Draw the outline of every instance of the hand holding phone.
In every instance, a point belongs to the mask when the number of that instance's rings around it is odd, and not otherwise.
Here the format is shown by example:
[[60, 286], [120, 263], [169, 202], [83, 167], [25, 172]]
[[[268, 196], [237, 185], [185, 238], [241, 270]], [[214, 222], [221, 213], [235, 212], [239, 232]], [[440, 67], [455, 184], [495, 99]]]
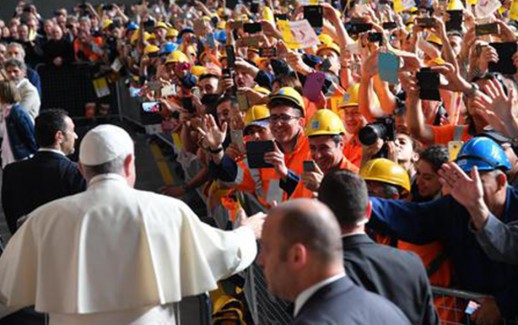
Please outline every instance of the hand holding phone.
[[270, 164], [265, 161], [265, 154], [269, 152], [275, 152], [275, 145], [273, 141], [270, 140], [266, 141], [248, 141], [246, 144], [246, 154], [249, 168], [273, 168], [274, 166]]
[[322, 87], [323, 87], [325, 80], [325, 73], [321, 72], [314, 72], [307, 75], [304, 85], [303, 91], [303, 95], [311, 101], [314, 102], [318, 102], [321, 98]]
[[416, 73], [416, 77], [418, 81], [418, 85], [420, 89], [419, 98], [425, 100], [429, 100], [440, 101], [441, 99], [439, 91], [440, 79], [439, 73], [431, 70], [430, 68], [420, 68], [422, 69]]

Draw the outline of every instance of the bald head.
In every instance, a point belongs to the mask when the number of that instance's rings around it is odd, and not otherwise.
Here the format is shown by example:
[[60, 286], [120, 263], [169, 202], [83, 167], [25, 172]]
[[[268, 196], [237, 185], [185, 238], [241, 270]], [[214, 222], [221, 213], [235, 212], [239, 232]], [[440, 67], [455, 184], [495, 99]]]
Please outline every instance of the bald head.
[[[269, 215], [269, 219], [278, 223], [278, 233], [284, 240], [284, 252], [293, 245], [299, 243], [303, 245], [319, 259], [323, 262], [332, 262], [339, 261], [341, 264], [342, 249], [340, 228], [336, 218], [329, 208], [323, 204], [315, 200], [305, 199], [297, 199], [282, 204], [272, 210]], [[281, 251], [281, 256], [286, 253]]]

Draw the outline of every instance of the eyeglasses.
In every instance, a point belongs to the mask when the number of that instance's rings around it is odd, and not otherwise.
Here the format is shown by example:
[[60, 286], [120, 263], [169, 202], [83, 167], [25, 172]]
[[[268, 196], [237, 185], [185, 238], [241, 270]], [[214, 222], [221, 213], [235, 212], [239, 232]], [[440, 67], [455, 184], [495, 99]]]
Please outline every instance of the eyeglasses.
[[279, 121], [283, 123], [287, 123], [291, 120], [294, 119], [298, 119], [301, 117], [299, 116], [293, 116], [285, 114], [282, 114], [278, 115], [270, 115], [269, 118], [268, 117], [270, 123], [275, 123]]

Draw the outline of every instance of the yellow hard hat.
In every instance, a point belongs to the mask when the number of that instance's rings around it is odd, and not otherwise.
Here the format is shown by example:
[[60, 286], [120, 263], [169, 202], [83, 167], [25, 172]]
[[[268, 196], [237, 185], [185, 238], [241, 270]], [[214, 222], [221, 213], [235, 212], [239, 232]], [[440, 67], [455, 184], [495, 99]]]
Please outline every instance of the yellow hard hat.
[[167, 30], [166, 37], [174, 37], [178, 36], [178, 30], [177, 30], [173, 28], [170, 28]]
[[432, 43], [441, 46], [443, 45], [442, 41], [438, 36], [434, 34], [430, 34], [426, 40], [430, 43]]
[[157, 23], [154, 28], [156, 29], [161, 28], [168, 29], [171, 27], [168, 24], [162, 21], [161, 21]]
[[244, 130], [246, 134], [246, 127], [255, 125], [263, 127], [267, 127], [269, 123], [268, 118], [270, 115], [269, 109], [264, 105], [255, 105], [246, 111], [246, 113], [244, 118], [245, 128]]
[[322, 44], [322, 45], [318, 47], [316, 54], [319, 55], [321, 51], [326, 50], [331, 50], [335, 51], [339, 56], [340, 54], [340, 49], [338, 45], [336, 43], [332, 42], [328, 44]]
[[303, 117], [304, 116], [305, 110], [305, 106], [304, 101], [300, 93], [295, 90], [294, 88], [290, 87], [282, 87], [276, 92], [272, 94], [270, 94], [270, 101], [274, 99], [284, 99], [289, 101], [296, 105], [296, 109], [297, 108], [301, 109], [302, 113]]
[[321, 33], [318, 37], [319, 41], [323, 44], [326, 45], [330, 44], [334, 42], [332, 37], [330, 35], [323, 33]]
[[383, 158], [379, 158], [368, 161], [360, 170], [360, 175], [367, 181], [376, 181], [393, 185], [399, 186], [408, 192], [410, 192], [411, 186], [410, 179], [407, 173], [403, 167], [396, 163], [390, 160]]
[[217, 24], [216, 28], [219, 29], [224, 30], [226, 27], [226, 22], [224, 20], [220, 20]]
[[149, 40], [156, 40], [157, 38], [156, 34], [154, 33], [150, 33], [148, 38], [146, 39]]
[[337, 106], [340, 108], [345, 108], [350, 107], [359, 106], [359, 84], [357, 84], [347, 89], [347, 93], [344, 96], [342, 103]]
[[306, 128], [306, 135], [309, 137], [313, 136], [345, 134], [345, 130], [344, 125], [340, 117], [332, 111], [328, 109], [318, 109], [313, 115], [309, 121]]
[[188, 58], [183, 52], [176, 50], [178, 51], [173, 51], [166, 59], [165, 64], [172, 63], [176, 63], [189, 62]]
[[196, 66], [192, 66], [190, 71], [194, 76], [198, 77], [206, 72], [207, 69], [203, 66], [195, 65]]
[[144, 49], [144, 54], [147, 54], [156, 53], [160, 51], [160, 48], [158, 46], [152, 45], [147, 45]]
[[210, 22], [211, 21], [211, 17], [209, 16], [204, 16], [201, 18], [205, 21]]
[[268, 95], [272, 92], [266, 88], [256, 85], [257, 86], [254, 86], [253, 90], [262, 94]]
[[102, 30], [104, 30], [110, 27], [113, 23], [114, 22], [110, 19], [105, 19], [102, 24]]

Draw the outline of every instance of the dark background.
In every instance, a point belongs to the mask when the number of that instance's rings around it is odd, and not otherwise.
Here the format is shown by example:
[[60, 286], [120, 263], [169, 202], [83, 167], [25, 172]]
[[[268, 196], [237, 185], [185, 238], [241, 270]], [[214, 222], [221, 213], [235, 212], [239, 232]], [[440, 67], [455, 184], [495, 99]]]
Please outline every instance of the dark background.
[[[76, 5], [82, 2], [79, 0], [35, 0], [31, 1], [36, 5], [40, 14], [45, 18], [52, 17], [53, 11], [59, 8], [65, 7], [69, 12]], [[0, 0], [0, 19], [7, 20], [13, 16], [14, 10], [19, 0]], [[104, 1], [92, 0], [88, 1], [94, 5], [101, 3], [109, 3], [113, 2], [118, 3], [123, 3], [127, 5], [133, 4], [139, 2], [136, 0], [120, 0], [112, 1], [108, 0]]]

